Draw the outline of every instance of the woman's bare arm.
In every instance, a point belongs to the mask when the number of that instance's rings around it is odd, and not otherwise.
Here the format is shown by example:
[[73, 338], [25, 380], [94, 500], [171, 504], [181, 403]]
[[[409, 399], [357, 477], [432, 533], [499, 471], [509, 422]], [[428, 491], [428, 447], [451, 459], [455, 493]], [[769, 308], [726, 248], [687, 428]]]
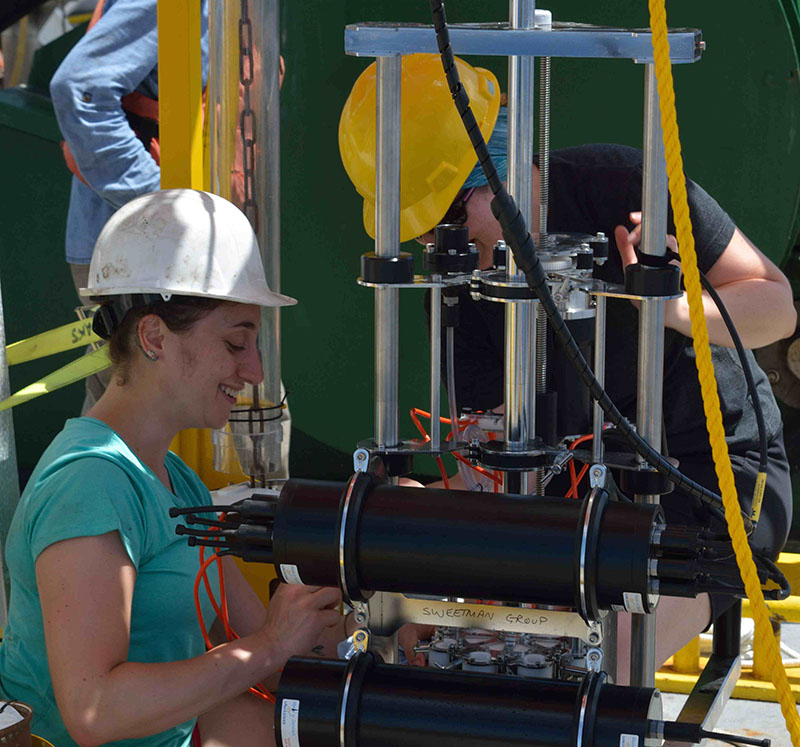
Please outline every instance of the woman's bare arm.
[[78, 744], [90, 747], [117, 740], [152, 735], [183, 722], [239, 694], [281, 668], [290, 655], [307, 652], [327, 626], [338, 623], [339, 613], [329, 607], [339, 604], [338, 590], [303, 586], [285, 587], [275, 596], [262, 625], [237, 640], [219, 646], [196, 658], [168, 663], [136, 663], [127, 661], [131, 620], [131, 606], [136, 573], [116, 531], [94, 537], [82, 537], [55, 543], [42, 552], [35, 564], [41, 601], [48, 658], [57, 705], [69, 732]]

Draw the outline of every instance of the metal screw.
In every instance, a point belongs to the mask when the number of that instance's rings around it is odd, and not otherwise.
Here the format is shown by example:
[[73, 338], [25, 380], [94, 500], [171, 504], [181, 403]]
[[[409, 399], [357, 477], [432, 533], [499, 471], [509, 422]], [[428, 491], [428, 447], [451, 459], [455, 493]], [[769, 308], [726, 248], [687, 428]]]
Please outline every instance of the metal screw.
[[594, 644], [598, 643], [600, 639], [599, 635], [595, 632], [593, 632], [589, 634], [588, 638], [590, 643]]
[[362, 623], [365, 621], [366, 617], [363, 613], [357, 612], [356, 612], [354, 616], [357, 623]]
[[597, 651], [593, 651], [589, 653], [589, 660], [595, 662], [600, 660], [600, 655]]

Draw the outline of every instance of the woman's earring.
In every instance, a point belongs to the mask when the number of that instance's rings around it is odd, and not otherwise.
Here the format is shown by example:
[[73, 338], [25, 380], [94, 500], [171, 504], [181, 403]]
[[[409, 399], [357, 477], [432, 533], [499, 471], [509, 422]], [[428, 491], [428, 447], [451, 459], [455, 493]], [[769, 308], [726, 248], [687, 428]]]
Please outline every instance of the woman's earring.
[[157, 361], [158, 357], [156, 353], [152, 350], [148, 350], [146, 354], [147, 357], [152, 361]]

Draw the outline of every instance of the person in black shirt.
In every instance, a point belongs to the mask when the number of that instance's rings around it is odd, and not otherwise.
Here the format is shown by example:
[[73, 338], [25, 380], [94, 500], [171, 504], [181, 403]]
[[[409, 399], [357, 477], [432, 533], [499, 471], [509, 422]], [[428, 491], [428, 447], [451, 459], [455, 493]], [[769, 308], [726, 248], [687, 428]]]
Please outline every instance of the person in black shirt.
[[[689, 203], [699, 265], [725, 303], [746, 348], [764, 415], [769, 445], [768, 481], [760, 521], [751, 541], [754, 548], [776, 558], [785, 543], [791, 522], [791, 485], [783, 441], [780, 414], [767, 379], [749, 349], [763, 346], [794, 333], [796, 318], [790, 285], [779, 269], [752, 244], [711, 196], [695, 183], [687, 180]], [[550, 161], [548, 232], [605, 233], [609, 238], [609, 260], [593, 270], [595, 278], [622, 284], [625, 266], [636, 261], [635, 248], [640, 242], [642, 178], [642, 152], [621, 145], [595, 144], [552, 151]], [[665, 445], [670, 456], [678, 459], [681, 472], [718, 493], [692, 343], [686, 296], [665, 303], [665, 327], [663, 409]], [[466, 288], [459, 293], [459, 324], [455, 331], [455, 388], [458, 409], [503, 410], [505, 304], [472, 300]], [[746, 510], [750, 507], [759, 461], [758, 431], [741, 364], [720, 314], [707, 294], [703, 297], [725, 430], [740, 501]], [[624, 299], [608, 298], [607, 317], [605, 388], [612, 400], [632, 423], [636, 420], [638, 312], [634, 304]], [[729, 596], [703, 595], [697, 600], [662, 598], [658, 616], [682, 615], [683, 626], [658, 627], [657, 653], [660, 663], [705, 627], [732, 603]], [[492, 194], [477, 166], [456, 201], [480, 255], [481, 270], [492, 267], [492, 250], [502, 232], [490, 209]], [[562, 435], [591, 431], [591, 412], [588, 396], [576, 403], [574, 393], [580, 389], [574, 371], [557, 345], [548, 352], [548, 386], [559, 392], [559, 418], [569, 412], [568, 424], [559, 423]], [[668, 522], [725, 530], [697, 498], [677, 490], [661, 498]], [[532, 236], [538, 235], [539, 161], [535, 159], [533, 185]], [[497, 125], [492, 143], [495, 153], [505, 152], [505, 126]], [[677, 251], [671, 209], [668, 218], [668, 246]], [[421, 243], [433, 242], [432, 232], [419, 237]]]
[[[503, 234], [489, 207], [493, 196], [478, 165], [464, 154], [470, 146], [439, 73], [424, 66], [423, 55], [413, 55], [403, 60], [403, 83], [424, 105], [404, 110], [400, 219], [401, 242], [418, 235], [420, 243], [432, 242], [434, 225], [456, 219], [469, 227], [469, 235], [480, 253], [480, 269], [492, 267], [493, 247]], [[596, 278], [613, 283], [623, 283], [625, 266], [636, 261], [635, 249], [641, 238], [642, 151], [619, 145], [588, 145], [551, 152], [550, 161], [548, 232], [605, 233], [609, 238], [609, 260], [593, 270]], [[748, 240], [725, 212], [698, 184], [686, 181], [699, 266], [725, 303], [746, 349], [758, 348], [793, 334], [796, 318], [790, 285], [779, 269]], [[686, 296], [665, 303], [664, 388], [664, 443], [654, 445], [678, 460], [682, 473], [718, 493], [692, 345]], [[458, 409], [501, 411], [504, 397], [504, 304], [472, 300], [466, 287], [459, 294], [459, 324], [455, 332], [455, 395]], [[741, 366], [720, 313], [708, 296], [703, 297], [726, 435], [740, 501], [748, 510], [759, 465], [759, 434]], [[785, 542], [791, 522], [791, 482], [782, 437], [780, 415], [768, 381], [748, 352], [765, 418], [769, 445], [768, 481], [760, 521], [751, 541], [754, 548], [775, 558]], [[349, 176], [365, 200], [365, 229], [374, 235], [374, 151], [366, 131], [374, 125], [374, 80], [368, 69], [357, 82], [344, 109], [339, 133], [340, 149]], [[638, 312], [635, 305], [625, 299], [608, 299], [605, 388], [625, 417], [636, 422]], [[730, 597], [701, 595], [697, 600], [662, 598], [658, 610], [657, 658], [659, 664], [703, 629], [732, 602]], [[548, 387], [559, 392], [559, 434], [591, 433], [591, 403], [561, 351], [555, 345], [548, 354]], [[677, 491], [661, 497], [668, 522], [726, 530], [696, 497]], [[478, 122], [483, 132], [489, 119], [493, 130], [488, 144], [502, 179], [506, 173], [507, 125], [504, 107], [495, 118], [492, 101], [481, 110]], [[533, 167], [532, 236], [539, 234], [539, 172], [536, 160]], [[463, 83], [471, 99], [482, 90], [500, 96], [491, 78], [472, 88], [462, 69], [466, 63], [457, 59]], [[673, 250], [678, 249], [670, 211], [665, 241]], [[628, 615], [620, 615], [620, 652], [628, 652], [624, 639]], [[624, 685], [628, 661], [618, 660], [619, 682]], [[559, 495], [554, 480], [548, 487], [548, 495]], [[411, 633], [407, 629], [403, 643], [408, 651]], [[409, 174], [422, 175], [411, 185]]]

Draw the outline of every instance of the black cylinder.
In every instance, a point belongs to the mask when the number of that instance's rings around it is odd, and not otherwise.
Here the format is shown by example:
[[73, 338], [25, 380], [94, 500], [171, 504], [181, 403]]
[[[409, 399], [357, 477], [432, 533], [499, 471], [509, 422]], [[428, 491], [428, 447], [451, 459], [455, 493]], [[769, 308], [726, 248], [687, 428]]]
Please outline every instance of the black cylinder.
[[[354, 599], [365, 591], [384, 591], [577, 606], [584, 507], [581, 501], [555, 497], [528, 498], [513, 495], [400, 487], [380, 484], [365, 492], [357, 505], [351, 505], [347, 531], [354, 550], [348, 550], [348, 590]], [[289, 479], [280, 496], [273, 534], [274, 562], [283, 579], [317, 585], [339, 585], [339, 539], [337, 527], [344, 484]], [[625, 606], [625, 594], [647, 595], [651, 529], [658, 507], [608, 502], [594, 515], [584, 565], [586, 577], [595, 579], [596, 608], [605, 610], [614, 605]]]
[[[372, 660], [354, 663], [293, 658], [285, 665], [276, 696], [276, 719], [277, 742], [282, 745], [285, 734], [295, 733], [302, 747], [339, 747], [339, 728], [345, 684], [349, 678], [345, 727], [347, 747], [557, 747], [572, 747], [575, 724], [580, 712], [579, 683], [438, 670], [384, 664], [371, 654], [365, 654]], [[618, 747], [623, 734], [636, 735], [641, 746], [647, 734], [649, 711], [654, 689], [601, 685], [593, 691], [591, 708], [586, 709], [588, 731], [582, 744], [598, 747]]]

